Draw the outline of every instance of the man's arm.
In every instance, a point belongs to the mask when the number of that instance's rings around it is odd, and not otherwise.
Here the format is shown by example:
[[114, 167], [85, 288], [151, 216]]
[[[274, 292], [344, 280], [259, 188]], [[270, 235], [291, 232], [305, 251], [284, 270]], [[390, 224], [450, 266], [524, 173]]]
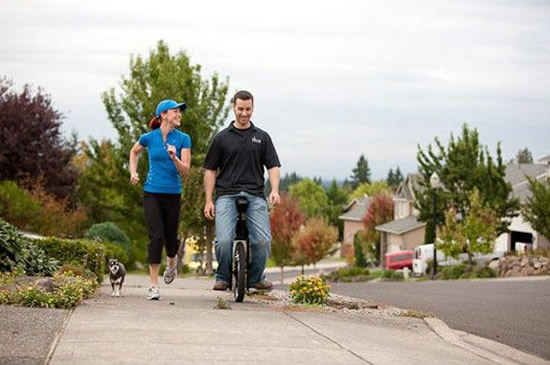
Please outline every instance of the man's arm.
[[204, 213], [206, 218], [211, 219], [215, 218], [215, 207], [213, 201], [213, 193], [215, 185], [216, 177], [216, 170], [211, 170], [207, 169], [205, 170], [204, 179], [205, 200], [205, 204]]
[[280, 174], [279, 167], [274, 167], [268, 170], [270, 184], [271, 186], [271, 192], [269, 195], [269, 203], [272, 205], [278, 204], [280, 202], [279, 189]]

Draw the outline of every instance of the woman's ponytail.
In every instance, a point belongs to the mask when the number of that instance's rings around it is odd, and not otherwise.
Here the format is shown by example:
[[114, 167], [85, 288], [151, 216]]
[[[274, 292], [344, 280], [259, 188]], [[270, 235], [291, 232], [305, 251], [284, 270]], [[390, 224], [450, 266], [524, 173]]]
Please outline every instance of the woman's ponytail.
[[160, 118], [155, 116], [156, 117], [153, 117], [149, 123], [149, 128], [152, 130], [154, 130], [160, 127], [161, 123]]

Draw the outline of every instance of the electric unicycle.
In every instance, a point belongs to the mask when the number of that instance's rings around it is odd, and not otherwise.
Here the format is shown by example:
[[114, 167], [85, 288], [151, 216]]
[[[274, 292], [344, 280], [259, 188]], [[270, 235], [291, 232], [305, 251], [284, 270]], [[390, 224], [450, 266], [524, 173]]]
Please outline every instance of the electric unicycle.
[[238, 214], [236, 226], [236, 236], [233, 241], [232, 264], [232, 280], [231, 284], [234, 296], [236, 302], [242, 302], [244, 298], [245, 293], [248, 289], [248, 267], [250, 255], [249, 238], [249, 234], [247, 226], [247, 216], [248, 200], [245, 198], [238, 198], [236, 201], [236, 205]]

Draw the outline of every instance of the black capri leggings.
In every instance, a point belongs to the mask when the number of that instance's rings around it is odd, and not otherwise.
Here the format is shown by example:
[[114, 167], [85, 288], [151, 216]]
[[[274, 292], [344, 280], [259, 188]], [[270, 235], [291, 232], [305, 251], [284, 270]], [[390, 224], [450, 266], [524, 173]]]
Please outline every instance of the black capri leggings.
[[171, 258], [176, 256], [178, 248], [178, 241], [177, 236], [179, 221], [181, 194], [175, 194], [153, 193], [145, 192], [143, 202], [145, 219], [148, 231], [150, 241], [148, 247], [148, 260], [149, 264], [161, 264], [161, 259], [163, 246], [166, 246], [166, 255]]

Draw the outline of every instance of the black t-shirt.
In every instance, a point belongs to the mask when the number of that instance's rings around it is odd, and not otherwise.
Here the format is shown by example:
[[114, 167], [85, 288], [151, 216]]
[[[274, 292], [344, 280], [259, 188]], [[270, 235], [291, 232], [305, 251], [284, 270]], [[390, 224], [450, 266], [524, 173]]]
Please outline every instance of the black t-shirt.
[[223, 195], [237, 194], [242, 191], [255, 195], [264, 197], [264, 166], [268, 169], [281, 166], [275, 149], [268, 133], [258, 128], [252, 122], [250, 128], [243, 130], [235, 128], [232, 121], [229, 126], [221, 131], [215, 136], [209, 149], [204, 164], [206, 169], [219, 171], [216, 180], [216, 199]]

